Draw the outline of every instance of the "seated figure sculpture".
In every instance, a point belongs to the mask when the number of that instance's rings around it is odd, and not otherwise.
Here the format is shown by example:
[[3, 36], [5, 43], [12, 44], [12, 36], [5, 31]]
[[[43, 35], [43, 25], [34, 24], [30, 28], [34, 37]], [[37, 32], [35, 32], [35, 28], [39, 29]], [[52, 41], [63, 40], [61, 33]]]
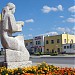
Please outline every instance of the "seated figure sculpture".
[[[24, 22], [22, 21], [16, 21], [14, 15], [15, 9], [15, 5], [13, 3], [9, 3], [6, 5], [7, 6], [3, 8], [1, 16], [1, 42], [4, 49], [5, 49], [7, 50], [5, 51], [10, 50], [8, 51], [9, 53], [8, 59], [7, 57], [6, 60], [6, 61], [11, 62], [12, 61], [13, 62], [17, 61], [15, 62], [21, 62], [28, 61], [29, 60], [29, 56], [30, 56], [28, 51], [25, 46], [24, 41], [24, 37], [19, 35], [14, 37], [11, 35], [16, 32], [21, 32], [22, 31], [22, 27], [24, 24]], [[12, 56], [10, 59], [9, 57], [11, 56]], [[13, 57], [14, 57], [15, 58], [11, 58]], [[7, 52], [6, 54], [8, 54]]]

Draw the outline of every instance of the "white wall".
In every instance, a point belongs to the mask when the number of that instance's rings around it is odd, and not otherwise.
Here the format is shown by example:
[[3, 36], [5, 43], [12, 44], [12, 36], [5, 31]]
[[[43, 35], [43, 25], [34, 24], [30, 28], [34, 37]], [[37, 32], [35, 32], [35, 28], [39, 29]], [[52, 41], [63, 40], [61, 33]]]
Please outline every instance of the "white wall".
[[[44, 36], [38, 36], [33, 38], [33, 42], [34, 46], [44, 46]], [[40, 41], [42, 43], [38, 45], [36, 45], [36, 41]]]
[[[42, 52], [44, 52], [44, 36], [37, 36], [33, 38], [33, 44], [34, 48], [37, 47], [37, 48], [41, 47], [42, 48]], [[40, 41], [40, 44], [37, 44], [36, 46], [36, 41]]]
[[[75, 44], [72, 44], [72, 48], [70, 48], [70, 44], [63, 44], [62, 48], [63, 52], [65, 51], [67, 53], [75, 53]], [[64, 47], [64, 46], [66, 46], [65, 50]], [[69, 48], [67, 48], [68, 45]]]

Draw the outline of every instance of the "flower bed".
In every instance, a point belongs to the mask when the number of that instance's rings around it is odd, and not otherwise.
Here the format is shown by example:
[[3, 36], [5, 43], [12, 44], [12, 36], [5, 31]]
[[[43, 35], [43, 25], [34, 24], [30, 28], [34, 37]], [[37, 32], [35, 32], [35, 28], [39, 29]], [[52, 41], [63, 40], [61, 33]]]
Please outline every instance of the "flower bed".
[[37, 66], [27, 67], [22, 68], [10, 69], [6, 69], [6, 67], [1, 67], [0, 70], [0, 75], [75, 75], [75, 68], [66, 68], [68, 67], [62, 68], [51, 65], [46, 64], [48, 63], [43, 62], [40, 64], [35, 65]]

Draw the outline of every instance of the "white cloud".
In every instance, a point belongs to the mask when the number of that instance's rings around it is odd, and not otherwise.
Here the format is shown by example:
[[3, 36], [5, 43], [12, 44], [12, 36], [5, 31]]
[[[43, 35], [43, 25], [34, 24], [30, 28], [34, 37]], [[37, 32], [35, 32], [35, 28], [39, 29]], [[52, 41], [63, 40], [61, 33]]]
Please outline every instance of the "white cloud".
[[58, 33], [56, 32], [46, 32], [48, 33], [41, 34], [39, 35], [44, 35], [45, 36], [50, 35], [50, 36], [54, 35], [58, 35]]
[[33, 23], [35, 21], [33, 19], [29, 19], [24, 21], [27, 23]]
[[27, 36], [31, 37], [34, 35], [30, 34]]
[[73, 6], [68, 9], [70, 12], [75, 12], [75, 6]]
[[46, 5], [44, 5], [42, 9], [41, 9], [43, 13], [49, 13], [51, 11], [59, 11], [57, 10], [62, 11], [63, 11], [63, 9], [62, 5], [58, 5], [57, 9], [56, 7], [50, 7]]
[[75, 22], [75, 18], [69, 18], [65, 21], [72, 23], [74, 23]]
[[59, 27], [58, 26], [57, 30], [63, 32], [65, 32], [65, 28]]
[[71, 29], [75, 31], [75, 26]]
[[66, 33], [67, 32], [71, 32], [71, 29], [69, 28], [65, 28]]
[[59, 16], [60, 18], [64, 18], [64, 16]]
[[52, 9], [48, 6], [47, 5], [43, 6], [43, 10], [42, 8], [43, 13], [49, 13], [51, 10]]
[[62, 5], [58, 5], [58, 10], [63, 11], [63, 9]]
[[56, 32], [50, 32], [47, 34], [52, 35], [58, 35], [58, 33]]
[[62, 32], [74, 34], [75, 27], [71, 28], [66, 27], [68, 28], [59, 27], [55, 30]]
[[65, 20], [61, 21], [64, 23], [65, 23]]
[[52, 7], [51, 10], [53, 11], [57, 11], [58, 9], [54, 7]]
[[73, 17], [75, 17], [75, 15], [70, 15]]
[[31, 27], [29, 30], [33, 30]]

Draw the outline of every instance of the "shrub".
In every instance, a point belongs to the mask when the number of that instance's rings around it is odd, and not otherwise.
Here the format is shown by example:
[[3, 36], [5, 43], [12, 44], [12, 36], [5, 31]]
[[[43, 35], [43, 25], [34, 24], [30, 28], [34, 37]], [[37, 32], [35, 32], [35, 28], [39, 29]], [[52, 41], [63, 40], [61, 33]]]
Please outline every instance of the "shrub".
[[50, 53], [51, 56], [55, 56], [58, 55], [58, 52], [54, 52], [56, 53]]
[[41, 53], [37, 52], [33, 54], [39, 56], [40, 54]]

